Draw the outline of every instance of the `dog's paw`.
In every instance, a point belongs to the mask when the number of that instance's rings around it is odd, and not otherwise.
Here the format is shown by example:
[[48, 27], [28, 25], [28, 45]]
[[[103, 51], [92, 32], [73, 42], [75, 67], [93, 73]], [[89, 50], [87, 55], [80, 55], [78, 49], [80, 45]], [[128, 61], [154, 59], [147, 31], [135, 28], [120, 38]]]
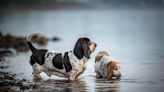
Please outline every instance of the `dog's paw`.
[[78, 81], [79, 79], [79, 77], [76, 77], [75, 80]]
[[34, 80], [37, 80], [35, 81], [40, 80], [42, 79], [39, 73], [38, 75], [34, 75]]

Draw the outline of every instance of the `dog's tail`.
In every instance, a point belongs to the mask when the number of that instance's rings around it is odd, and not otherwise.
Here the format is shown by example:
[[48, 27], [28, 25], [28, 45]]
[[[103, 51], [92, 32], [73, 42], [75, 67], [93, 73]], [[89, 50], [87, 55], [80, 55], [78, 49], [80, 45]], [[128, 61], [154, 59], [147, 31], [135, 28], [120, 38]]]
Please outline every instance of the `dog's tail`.
[[28, 45], [32, 52], [33, 53], [34, 53], [38, 50], [32, 45], [31, 41], [33, 38], [39, 35], [41, 35], [41, 33], [34, 33], [30, 34], [27, 38], [26, 36], [26, 41]]

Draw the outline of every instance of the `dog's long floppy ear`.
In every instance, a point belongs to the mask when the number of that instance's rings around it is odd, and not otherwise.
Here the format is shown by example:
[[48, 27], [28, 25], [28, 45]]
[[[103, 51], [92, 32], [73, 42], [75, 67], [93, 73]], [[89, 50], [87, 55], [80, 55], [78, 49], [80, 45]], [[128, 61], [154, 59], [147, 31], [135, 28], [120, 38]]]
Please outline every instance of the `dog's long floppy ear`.
[[90, 52], [88, 47], [90, 40], [87, 38], [79, 38], [79, 39], [76, 43], [74, 49], [74, 53], [77, 57], [79, 59], [83, 58], [83, 56], [84, 56], [89, 59], [90, 57]]
[[110, 62], [109, 63], [107, 69], [107, 78], [108, 80], [112, 80], [112, 74], [114, 69], [116, 65], [116, 63], [112, 61]]
[[84, 51], [84, 56], [89, 59], [90, 57], [91, 52], [90, 51], [88, 47], [88, 42], [84, 41], [82, 45], [83, 53]]

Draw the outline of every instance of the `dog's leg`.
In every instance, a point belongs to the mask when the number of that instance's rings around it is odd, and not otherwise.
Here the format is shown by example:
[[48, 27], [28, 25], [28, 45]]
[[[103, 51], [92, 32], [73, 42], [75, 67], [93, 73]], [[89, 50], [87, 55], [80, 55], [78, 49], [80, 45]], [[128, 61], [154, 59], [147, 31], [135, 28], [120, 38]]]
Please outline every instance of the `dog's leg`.
[[75, 77], [75, 80], [79, 80], [79, 76], [85, 71], [83, 71], [79, 72]]
[[75, 75], [70, 75], [68, 79], [72, 81], [75, 80]]
[[75, 78], [77, 74], [76, 72], [78, 71], [71, 70], [68, 74], [68, 79], [72, 81], [76, 79]]
[[41, 66], [36, 63], [36, 64], [33, 65], [33, 70], [34, 80], [41, 80], [41, 78], [40, 74], [42, 71], [42, 70]]
[[68, 77], [70, 81], [71, 79], [71, 81], [75, 80], [75, 78], [76, 74], [74, 73], [70, 73]]
[[44, 71], [46, 74], [46, 75], [50, 77], [52, 73], [50, 72], [52, 71], [48, 70], [44, 69]]
[[34, 80], [41, 80], [41, 78], [40, 74], [34, 74]]
[[79, 80], [79, 76], [84, 72], [80, 72], [79, 74], [75, 76], [75, 80]]
[[75, 80], [79, 80], [79, 76], [84, 73], [84, 72], [86, 69], [86, 67], [82, 67], [81, 71], [75, 76]]
[[98, 78], [103, 78], [103, 77], [99, 71], [95, 71], [97, 79]]

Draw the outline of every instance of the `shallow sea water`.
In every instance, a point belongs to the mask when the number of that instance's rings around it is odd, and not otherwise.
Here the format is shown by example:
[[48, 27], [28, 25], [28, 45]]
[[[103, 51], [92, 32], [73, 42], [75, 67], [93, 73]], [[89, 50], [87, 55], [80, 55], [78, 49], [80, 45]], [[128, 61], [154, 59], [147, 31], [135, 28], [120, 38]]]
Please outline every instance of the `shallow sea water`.
[[[70, 82], [63, 78], [52, 76], [49, 78], [43, 73], [41, 74], [44, 80], [37, 82], [33, 81], [32, 68], [28, 61], [32, 52], [20, 53], [16, 54], [11, 57], [5, 59], [9, 64], [9, 68], [0, 71], [7, 71], [12, 73], [17, 74], [16, 78], [21, 79], [28, 79], [27, 85], [29, 83], [35, 83], [39, 85], [39, 89], [31, 89], [28, 91], [66, 91], [81, 92], [85, 91], [90, 92], [98, 92], [102, 91], [117, 92], [162, 92], [164, 89], [164, 51], [164, 10], [162, 9], [109, 9], [107, 10], [60, 10], [38, 11], [34, 10], [28, 11], [0, 11], [0, 30], [4, 33], [10, 33], [14, 35], [21, 36], [25, 36], [33, 32], [41, 32], [50, 37], [56, 36], [61, 38], [61, 41], [55, 42], [49, 42], [47, 46], [43, 47], [35, 46], [38, 48], [46, 48], [58, 52], [62, 52], [69, 51], [73, 49], [75, 43], [79, 37], [87, 37], [96, 42], [98, 45], [95, 51], [92, 55], [89, 61], [87, 69], [84, 74], [80, 76], [80, 80], [75, 82]], [[102, 50], [105, 50], [109, 52], [111, 56], [119, 61], [121, 65], [121, 71], [122, 75], [121, 80], [115, 80], [109, 81], [102, 79], [96, 79], [94, 71], [94, 59], [97, 53]]]

